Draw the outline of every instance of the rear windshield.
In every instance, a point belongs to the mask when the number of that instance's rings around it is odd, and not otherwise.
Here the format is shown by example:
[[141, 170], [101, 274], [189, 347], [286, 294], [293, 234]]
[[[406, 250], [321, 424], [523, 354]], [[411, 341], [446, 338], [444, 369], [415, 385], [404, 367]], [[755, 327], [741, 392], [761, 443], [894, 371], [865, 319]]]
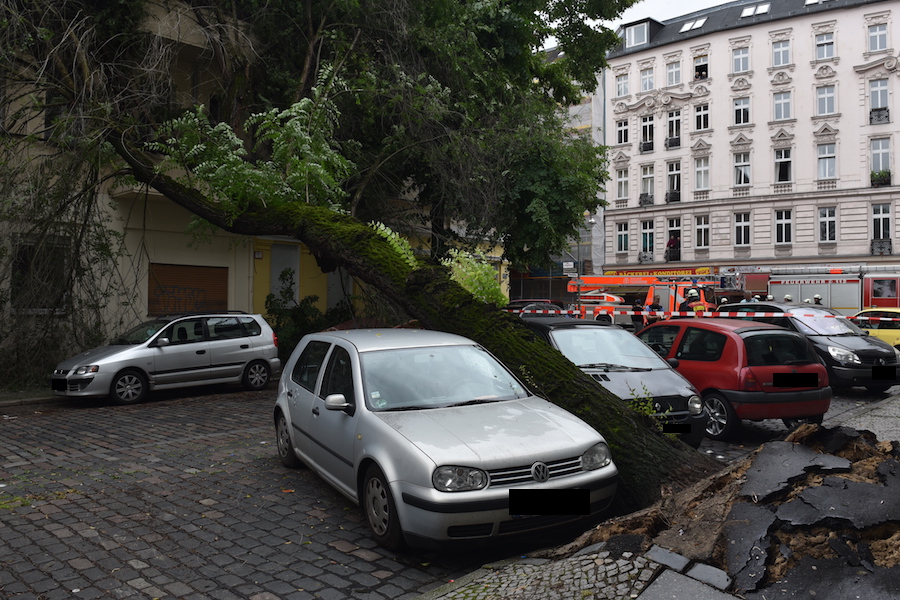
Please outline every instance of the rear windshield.
[[803, 364], [818, 362], [818, 358], [808, 341], [804, 337], [785, 332], [767, 331], [765, 332], [748, 332], [740, 335], [744, 340], [748, 355], [748, 366]]
[[600, 363], [609, 363], [633, 368], [670, 369], [670, 365], [664, 361], [648, 346], [630, 332], [616, 327], [595, 327], [583, 327], [555, 329], [551, 334], [560, 352], [579, 367]]

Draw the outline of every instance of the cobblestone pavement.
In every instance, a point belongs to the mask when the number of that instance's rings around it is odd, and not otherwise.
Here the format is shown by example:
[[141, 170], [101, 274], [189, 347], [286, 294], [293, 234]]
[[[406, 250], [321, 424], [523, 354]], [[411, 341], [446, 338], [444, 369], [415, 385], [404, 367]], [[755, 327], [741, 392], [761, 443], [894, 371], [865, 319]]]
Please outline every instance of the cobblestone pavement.
[[515, 550], [437, 555], [419, 552], [392, 553], [371, 542], [359, 509], [309, 471], [284, 469], [277, 458], [271, 415], [274, 392], [207, 393], [196, 397], [156, 396], [149, 403], [119, 407], [95, 400], [81, 400], [60, 404], [0, 407], [0, 599], [141, 598], [288, 600], [357, 598], [369, 600], [414, 597]]
[[[196, 395], [158, 394], [148, 403], [123, 407], [96, 400], [65, 401], [42, 405], [0, 406], [0, 597], [19, 600], [76, 598], [247, 599], [255, 600], [419, 598], [422, 594], [442, 599], [605, 598], [635, 597], [662, 567], [639, 556], [606, 553], [600, 548], [562, 561], [520, 560], [497, 562], [502, 558], [522, 555], [531, 549], [520, 546], [437, 554], [418, 552], [392, 553], [372, 543], [359, 510], [309, 471], [284, 469], [276, 457], [271, 421], [273, 390], [258, 393], [213, 391]], [[746, 423], [734, 444], [705, 441], [700, 450], [729, 463], [786, 432], [781, 422]], [[873, 401], [868, 395], [851, 391], [835, 399], [825, 425], [855, 414]], [[443, 584], [460, 581], [453, 591], [444, 593]]]

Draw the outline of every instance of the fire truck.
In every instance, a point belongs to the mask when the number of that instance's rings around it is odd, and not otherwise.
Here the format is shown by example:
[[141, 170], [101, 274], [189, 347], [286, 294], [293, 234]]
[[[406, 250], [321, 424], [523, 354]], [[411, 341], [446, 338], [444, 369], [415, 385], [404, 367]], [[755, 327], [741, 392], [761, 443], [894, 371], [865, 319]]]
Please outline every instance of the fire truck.
[[[631, 310], [631, 305], [625, 302], [624, 298], [628, 296], [640, 298], [644, 306], [651, 305], [657, 295], [663, 311], [672, 312], [677, 310], [686, 297], [688, 290], [696, 289], [707, 310], [713, 310], [716, 305], [715, 289], [719, 284], [719, 280], [702, 280], [695, 277], [678, 276], [604, 275], [602, 276], [584, 276], [569, 281], [567, 291], [576, 293], [578, 298], [577, 309], [583, 318], [603, 320], [630, 327], [632, 323], [631, 316], [617, 313]], [[617, 302], [604, 298], [604, 294], [617, 296], [622, 302]]]
[[791, 295], [794, 303], [802, 303], [807, 299], [812, 300], [817, 293], [822, 297], [822, 304], [847, 315], [852, 315], [864, 308], [879, 307], [900, 307], [900, 265], [846, 265], [784, 268], [773, 268], [770, 275], [768, 288], [775, 301], [782, 301], [785, 294]]

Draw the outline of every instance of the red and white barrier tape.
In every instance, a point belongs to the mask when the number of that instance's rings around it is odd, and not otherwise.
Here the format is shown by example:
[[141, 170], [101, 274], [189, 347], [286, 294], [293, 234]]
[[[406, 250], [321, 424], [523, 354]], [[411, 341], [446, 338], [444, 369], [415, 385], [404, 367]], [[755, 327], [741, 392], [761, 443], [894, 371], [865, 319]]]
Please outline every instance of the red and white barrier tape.
[[[615, 311], [596, 311], [590, 314], [660, 316], [691, 316], [714, 317], [783, 317], [786, 313], [780, 312], [714, 312], [674, 311], [636, 311], [619, 310]], [[838, 315], [826, 314], [828, 315], [816, 314], [790, 313], [792, 316], [847, 319], [854, 320], [879, 321], [900, 321], [900, 318], [877, 317]], [[511, 310], [507, 312], [515, 314], [567, 315], [581, 315], [580, 310]]]

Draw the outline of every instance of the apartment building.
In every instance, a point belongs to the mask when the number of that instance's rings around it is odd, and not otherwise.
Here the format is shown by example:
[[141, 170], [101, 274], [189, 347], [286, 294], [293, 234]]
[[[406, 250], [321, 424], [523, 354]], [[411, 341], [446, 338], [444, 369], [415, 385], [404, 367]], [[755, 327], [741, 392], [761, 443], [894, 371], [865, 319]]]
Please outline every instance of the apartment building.
[[900, 217], [900, 178], [895, 158], [900, 140], [900, 63], [898, 51], [900, 4], [883, 0], [739, 0], [663, 22], [648, 18], [622, 26], [623, 43], [608, 56], [605, 129], [610, 161], [605, 218], [605, 271], [639, 271], [666, 273], [766, 272], [775, 266], [900, 263]]

